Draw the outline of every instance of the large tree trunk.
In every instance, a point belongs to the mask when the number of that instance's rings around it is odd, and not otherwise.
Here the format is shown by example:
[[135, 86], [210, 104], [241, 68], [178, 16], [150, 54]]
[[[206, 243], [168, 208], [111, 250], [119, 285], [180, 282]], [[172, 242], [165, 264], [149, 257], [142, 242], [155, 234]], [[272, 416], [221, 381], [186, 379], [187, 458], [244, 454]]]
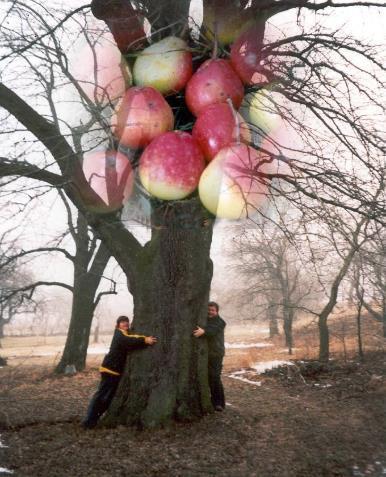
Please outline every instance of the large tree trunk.
[[152, 220], [152, 239], [145, 247], [139, 258], [137, 276], [129, 283], [134, 299], [134, 327], [136, 332], [158, 337], [158, 343], [151, 348], [134, 352], [129, 355], [126, 369], [119, 388], [105, 421], [108, 425], [127, 424], [149, 427], [162, 425], [171, 420], [191, 420], [211, 410], [207, 371], [207, 357], [206, 340], [194, 338], [191, 333], [196, 326], [206, 324], [207, 308], [212, 272], [212, 263], [209, 256], [212, 233], [211, 221], [205, 219], [204, 211], [197, 199], [154, 206]]
[[284, 316], [283, 329], [285, 336], [285, 343], [287, 348], [290, 355], [292, 354], [293, 342], [293, 334], [292, 330], [293, 320], [294, 315], [293, 308], [284, 306]]
[[78, 231], [76, 241], [76, 253], [74, 263], [74, 278], [72, 307], [70, 323], [65, 346], [62, 356], [55, 370], [56, 373], [64, 373], [67, 366], [73, 368], [77, 371], [81, 371], [85, 368], [91, 328], [92, 320], [95, 308], [95, 296], [104, 270], [111, 255], [105, 246], [101, 242], [96, 252], [91, 267], [89, 267], [90, 261], [90, 255], [88, 247], [89, 243], [87, 224], [81, 216], [78, 220]]
[[322, 362], [328, 362], [329, 358], [329, 331], [327, 322], [329, 314], [324, 313], [324, 314], [319, 315], [318, 325], [319, 327], [319, 360]]
[[383, 333], [383, 337], [386, 338], [386, 299], [383, 299], [382, 313]]
[[277, 316], [277, 311], [278, 307], [276, 305], [274, 306], [270, 305], [268, 309], [269, 329], [269, 337], [272, 338], [277, 335], [279, 335], [279, 330]]

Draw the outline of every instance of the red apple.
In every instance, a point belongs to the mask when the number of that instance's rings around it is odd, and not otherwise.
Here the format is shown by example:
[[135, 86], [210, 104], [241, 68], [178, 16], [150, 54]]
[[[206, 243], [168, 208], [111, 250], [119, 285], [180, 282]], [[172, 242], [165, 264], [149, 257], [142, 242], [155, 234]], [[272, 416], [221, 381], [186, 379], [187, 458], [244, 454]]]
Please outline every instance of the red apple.
[[199, 196], [204, 206], [213, 214], [221, 218], [238, 219], [247, 217], [267, 201], [269, 178], [263, 176], [273, 172], [272, 162], [268, 155], [249, 146], [242, 144], [235, 144], [223, 148], [209, 164], [201, 175], [199, 186]]
[[127, 90], [121, 103], [118, 107], [116, 115], [113, 117], [111, 122], [115, 136], [119, 139], [120, 143], [133, 149], [142, 148], [149, 144], [155, 138], [165, 132], [173, 129], [174, 125], [174, 117], [171, 108], [162, 95], [156, 89], [149, 87], [132, 87]]
[[[205, 158], [209, 161], [224, 147], [238, 140], [238, 134], [241, 140], [248, 143], [251, 142], [251, 134], [247, 124], [239, 114], [233, 111], [230, 105], [226, 103], [220, 103], [208, 106], [202, 111], [195, 123], [193, 128], [192, 135], [199, 145], [204, 154]], [[235, 114], [237, 115], [238, 126], [236, 123]]]
[[266, 84], [268, 80], [263, 71], [261, 50], [263, 45], [264, 33], [264, 27], [258, 23], [242, 33], [231, 46], [231, 63], [234, 69], [245, 85], [253, 85]]
[[133, 70], [133, 75], [135, 84], [141, 86], [150, 86], [156, 89], [165, 95], [171, 94], [182, 90], [192, 75], [192, 56], [185, 41], [176, 37], [171, 36], [165, 38], [143, 50], [138, 56], [135, 62]]
[[174, 131], [162, 134], [152, 141], [142, 154], [139, 165], [139, 177], [145, 189], [153, 196], [163, 200], [179, 200], [185, 198], [194, 191], [197, 187], [201, 174], [205, 167], [205, 161], [202, 153], [198, 145], [189, 133], [180, 131]]
[[240, 105], [244, 94], [244, 88], [239, 78], [232, 68], [228, 60], [220, 59], [211, 59], [204, 62], [188, 82], [185, 93], [185, 100], [190, 111], [196, 116], [200, 115], [204, 108], [212, 104], [221, 103], [226, 102], [229, 97], [237, 110]]
[[131, 194], [133, 186], [133, 172], [130, 162], [126, 156], [116, 151], [98, 151], [85, 154], [83, 161], [83, 172], [87, 181], [92, 189], [102, 199], [100, 204], [87, 203], [87, 205], [90, 210], [95, 212], [104, 213], [112, 212], [118, 210], [127, 200]]
[[143, 46], [147, 42], [146, 34], [144, 30], [144, 17], [139, 10], [134, 9], [130, 2], [123, 0], [115, 0], [111, 1], [99, 0], [93, 0], [91, 3], [91, 10], [94, 16], [99, 19], [105, 21], [113, 35], [119, 49], [124, 53], [132, 49], [136, 49]]

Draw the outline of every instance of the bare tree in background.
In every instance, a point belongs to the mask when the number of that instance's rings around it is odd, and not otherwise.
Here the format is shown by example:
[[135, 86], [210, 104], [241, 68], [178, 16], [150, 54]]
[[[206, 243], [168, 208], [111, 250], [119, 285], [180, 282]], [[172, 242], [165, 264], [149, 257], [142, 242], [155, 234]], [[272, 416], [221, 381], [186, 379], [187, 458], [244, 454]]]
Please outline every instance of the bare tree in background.
[[[68, 231], [75, 245], [75, 254], [70, 253], [65, 246], [60, 245], [64, 237], [53, 240], [48, 245], [26, 250], [19, 250], [15, 246], [3, 256], [3, 262], [0, 266], [1, 272], [8, 277], [8, 269], [14, 268], [20, 261], [46, 255], [48, 259], [52, 253], [61, 254], [73, 264], [73, 284], [64, 283], [58, 279], [53, 281], [34, 279], [25, 280], [17, 287], [3, 289], [4, 306], [18, 301], [32, 304], [35, 291], [40, 287], [52, 286], [64, 288], [72, 293], [72, 304], [70, 320], [65, 346], [60, 360], [56, 368], [56, 373], [63, 373], [68, 365], [80, 372], [85, 367], [93, 314], [103, 295], [116, 294], [116, 282], [109, 279], [110, 287], [97, 293], [102, 280], [104, 271], [110, 258], [110, 254], [102, 242], [98, 241], [88, 226], [83, 216], [78, 213], [75, 220], [70, 206], [64, 196], [61, 196], [66, 207]], [[56, 276], [60, 274], [58, 269]]]
[[35, 313], [40, 304], [38, 300], [28, 299], [23, 292], [27, 284], [31, 283], [34, 279], [30, 273], [16, 260], [8, 263], [1, 249], [0, 258], [0, 267], [1, 271], [0, 276], [0, 347], [1, 341], [4, 337], [4, 329], [5, 325], [9, 325], [13, 319], [20, 315], [26, 315]]
[[[93, 111], [92, 120], [75, 128], [66, 127], [57, 115], [51, 95], [47, 95], [46, 80], [50, 82], [49, 93], [60, 86], [54, 79], [65, 77], [74, 82], [67, 69], [65, 50], [61, 45], [81, 11], [87, 11], [88, 6], [82, 6], [72, 12], [44, 9], [38, 2], [31, 6], [15, 1], [10, 4], [8, 16], [16, 20], [11, 29], [4, 21], [2, 43], [8, 50], [2, 57], [3, 82], [0, 86], [0, 105], [19, 122], [8, 134], [15, 135], [18, 128], [35, 137], [43, 147], [38, 161], [33, 162], [27, 154], [9, 150], [0, 161], [0, 176], [22, 176], [45, 182], [63, 190], [120, 265], [126, 276], [134, 301], [135, 326], [144, 333], [155, 334], [160, 343], [152, 349], [132, 355], [108, 418], [110, 424], [127, 423], [149, 427], [176, 419], [192, 419], [211, 409], [207, 381], [207, 362], [204, 345], [191, 339], [191, 333], [196, 324], [205, 324], [212, 270], [210, 251], [212, 224], [196, 197], [184, 201], [168, 202], [151, 201], [152, 238], [144, 247], [123, 224], [120, 213], [102, 215], [90, 210], [89, 204], [98, 204], [99, 199], [88, 185], [81, 168], [83, 153], [81, 137], [90, 131], [91, 125], [99, 124], [104, 131], [103, 115], [96, 118], [98, 112], [78, 87], [84, 105]], [[283, 166], [274, 173], [258, 179], [269, 183], [273, 202], [277, 196], [286, 196], [294, 208], [302, 210], [322, 203], [349, 211], [358, 216], [358, 225], [371, 219], [385, 224], [385, 198], [374, 192], [383, 189], [384, 178], [383, 147], [378, 125], [361, 112], [364, 103], [372, 108], [375, 117], [384, 110], [375, 91], [383, 87], [381, 58], [376, 48], [337, 31], [325, 31], [320, 24], [310, 28], [303, 25], [300, 13], [306, 11], [331, 13], [349, 6], [377, 6], [375, 2], [347, 2], [269, 1], [262, 2], [232, 2], [234, 18], [244, 10], [261, 23], [260, 49], [263, 53], [263, 68], [280, 99], [275, 105], [284, 121], [300, 142], [288, 144], [270, 141], [264, 153]], [[107, 23], [119, 43], [123, 24], [138, 17], [138, 12], [149, 21], [154, 40], [172, 34], [189, 36], [188, 21], [190, 1], [147, 1], [130, 3], [124, 0], [109, 2], [93, 1], [92, 6], [95, 15]], [[274, 40], [264, 37], [264, 29], [271, 18], [283, 11], [298, 10], [299, 33]], [[19, 78], [12, 77], [13, 64], [25, 58], [29, 78], [40, 92], [33, 98], [27, 97], [18, 85]], [[178, 118], [177, 128], [189, 130], [192, 125], [182, 97], [170, 97], [170, 101]], [[196, 40], [198, 32], [188, 39], [202, 60], [210, 56], [213, 44], [206, 39]], [[328, 354], [328, 335], [323, 332], [335, 300], [322, 312], [323, 360]], [[204, 19], [212, 2], [203, 1]], [[41, 66], [37, 69], [30, 57], [38, 57]], [[357, 244], [354, 236], [351, 255], [356, 254]], [[124, 54], [131, 54], [120, 45]], [[134, 167], [137, 158], [131, 157]]]
[[309, 295], [314, 291], [312, 281], [307, 274], [307, 270], [299, 257], [299, 253], [288, 235], [284, 234], [277, 226], [266, 219], [251, 230], [247, 228], [236, 240], [235, 258], [237, 262], [235, 268], [248, 284], [245, 289], [242, 299], [248, 297], [262, 296], [262, 304], [261, 308], [266, 310], [269, 321], [271, 338], [277, 325], [277, 320], [282, 321], [285, 338], [285, 343], [291, 355], [294, 342], [293, 341], [293, 324], [297, 311], [303, 308]]
[[357, 258], [355, 264], [355, 269], [351, 280], [355, 293], [356, 300], [360, 301], [364, 309], [368, 312], [369, 316], [382, 324], [383, 337], [386, 337], [386, 239], [384, 231], [381, 227], [377, 228], [371, 241], [370, 239], [363, 248]]

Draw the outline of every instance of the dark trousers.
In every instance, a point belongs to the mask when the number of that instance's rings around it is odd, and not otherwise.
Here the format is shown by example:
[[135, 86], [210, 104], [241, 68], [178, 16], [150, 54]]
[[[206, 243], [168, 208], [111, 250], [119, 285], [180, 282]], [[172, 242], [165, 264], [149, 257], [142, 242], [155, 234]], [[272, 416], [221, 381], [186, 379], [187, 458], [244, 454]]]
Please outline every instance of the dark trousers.
[[105, 373], [101, 373], [101, 380], [98, 388], [96, 392], [92, 398], [89, 404], [87, 412], [86, 417], [83, 422], [83, 425], [90, 428], [95, 427], [99, 419], [102, 415], [108, 408], [115, 394], [119, 384], [120, 376], [116, 376]]
[[223, 386], [221, 380], [221, 376], [223, 357], [215, 357], [209, 356], [208, 363], [208, 371], [209, 383], [211, 394], [212, 406], [220, 406], [225, 408], [225, 399]]

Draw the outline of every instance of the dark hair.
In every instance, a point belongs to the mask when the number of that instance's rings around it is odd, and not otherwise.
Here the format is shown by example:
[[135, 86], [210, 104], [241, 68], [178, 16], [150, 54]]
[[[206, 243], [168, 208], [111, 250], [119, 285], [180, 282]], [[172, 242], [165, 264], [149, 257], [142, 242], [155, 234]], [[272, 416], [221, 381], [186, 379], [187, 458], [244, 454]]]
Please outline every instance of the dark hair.
[[123, 316], [119, 316], [117, 320], [116, 321], [116, 327], [118, 328], [120, 323], [122, 322], [126, 322], [130, 323], [129, 317], [121, 315]]
[[219, 310], [219, 306], [218, 303], [214, 302], [215, 301], [211, 301], [208, 303], [208, 307], [211, 306], [211, 307], [215, 307], [218, 313]]

